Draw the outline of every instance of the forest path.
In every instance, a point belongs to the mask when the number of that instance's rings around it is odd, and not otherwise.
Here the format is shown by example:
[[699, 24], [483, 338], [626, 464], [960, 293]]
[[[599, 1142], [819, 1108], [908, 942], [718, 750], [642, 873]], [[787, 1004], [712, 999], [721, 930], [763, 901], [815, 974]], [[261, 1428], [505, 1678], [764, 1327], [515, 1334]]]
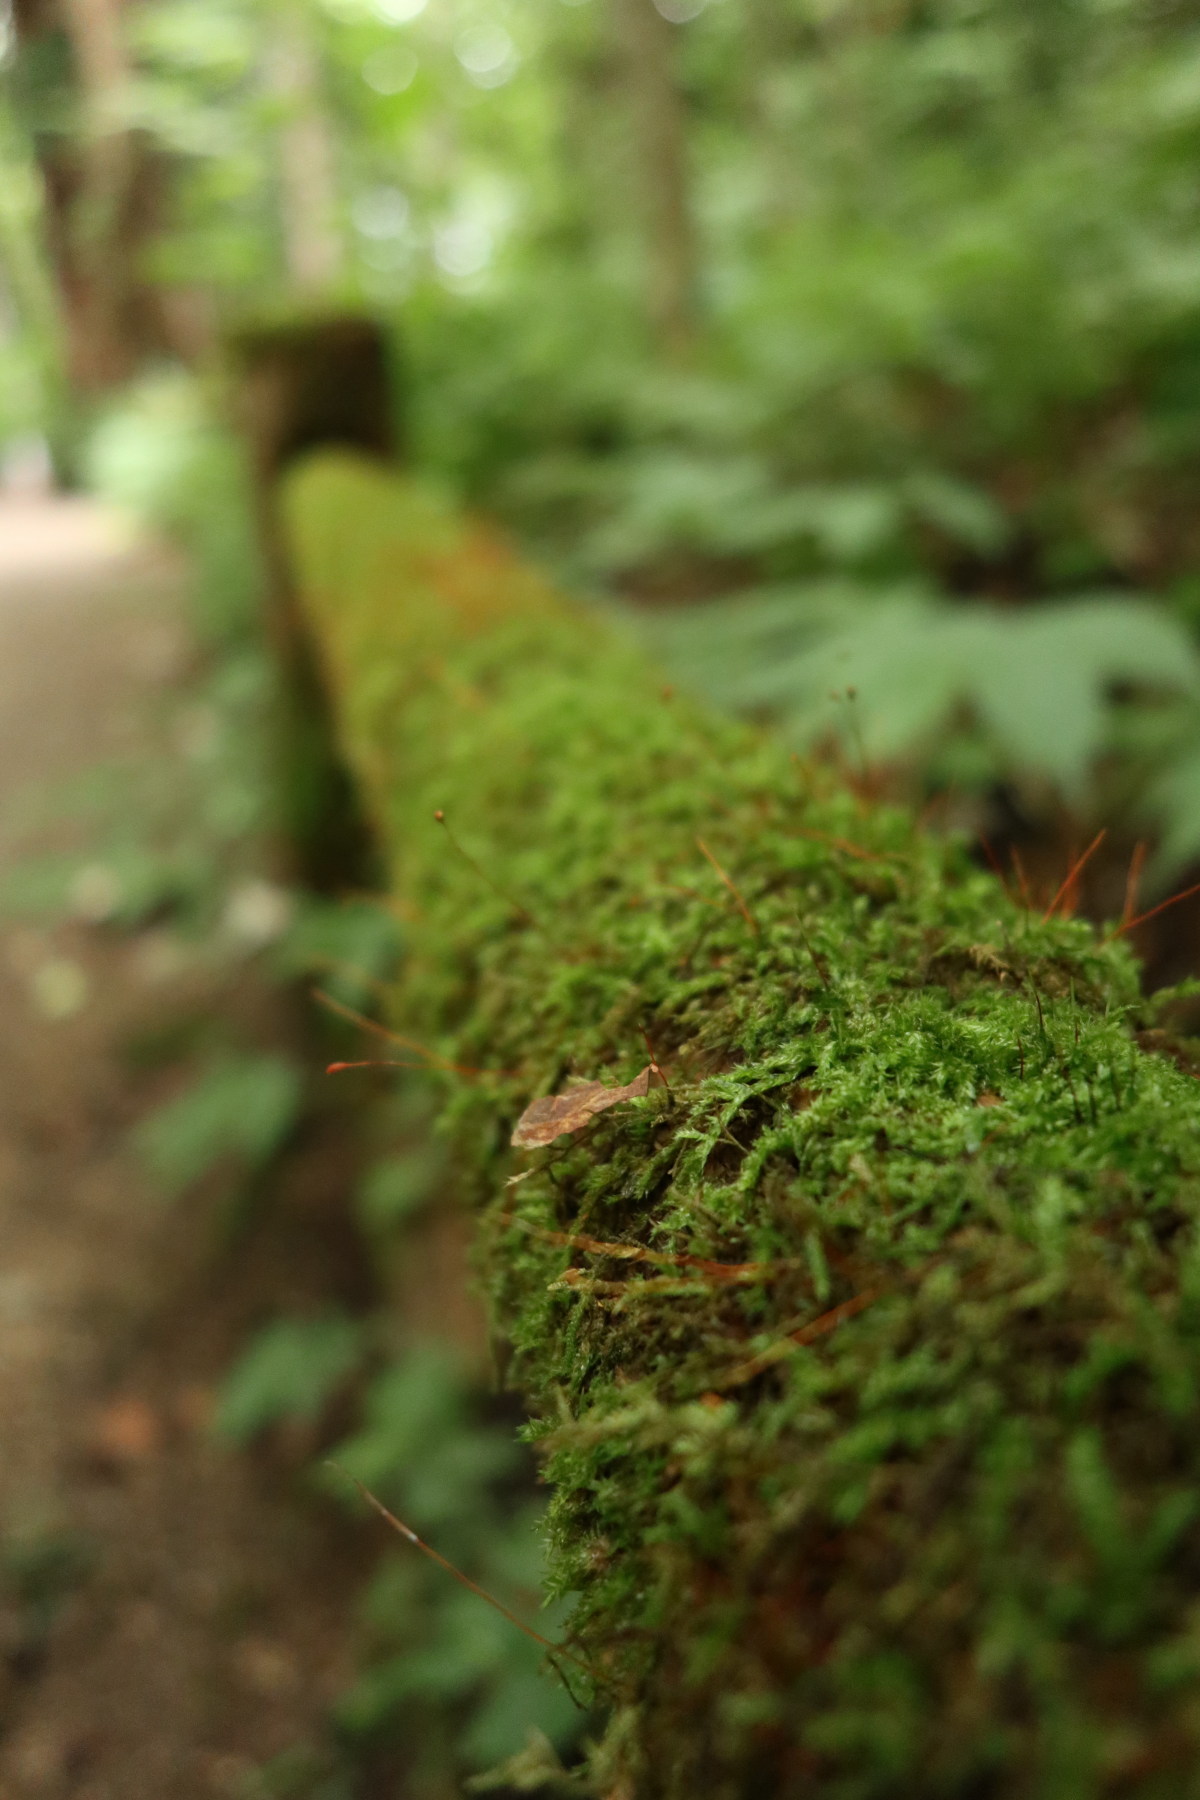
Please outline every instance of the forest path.
[[[204, 1201], [171, 1207], [154, 1195], [128, 1147], [130, 1127], [178, 1076], [130, 1057], [129, 1046], [189, 1012], [226, 1003], [209, 973], [171, 965], [160, 929], [129, 933], [83, 923], [0, 923], [0, 1800], [195, 1800], [257, 1793], [256, 1765], [315, 1733], [324, 1707], [345, 1680], [347, 1595], [362, 1567], [357, 1535], [320, 1513], [271, 1466], [215, 1449], [207, 1431], [214, 1388], [248, 1324], [280, 1304], [277, 1247], [257, 1243], [222, 1249]], [[88, 855], [87, 828], [55, 812], [53, 787], [113, 756], [169, 755], [169, 714], [192, 657], [181, 605], [181, 572], [161, 550], [122, 537], [114, 521], [85, 501], [0, 499], [0, 880], [33, 845]], [[322, 1252], [318, 1240], [285, 1251], [283, 1281], [303, 1291]], [[275, 1002], [266, 986], [246, 1001], [261, 1032]]]

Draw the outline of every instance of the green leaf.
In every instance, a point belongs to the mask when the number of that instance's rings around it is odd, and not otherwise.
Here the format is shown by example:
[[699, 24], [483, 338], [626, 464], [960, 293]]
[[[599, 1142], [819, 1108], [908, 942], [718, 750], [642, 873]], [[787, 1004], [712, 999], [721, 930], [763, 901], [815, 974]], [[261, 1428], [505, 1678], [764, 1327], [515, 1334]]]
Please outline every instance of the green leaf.
[[[510, 1477], [525, 1458], [511, 1431], [481, 1427], [472, 1417], [470, 1384], [458, 1360], [436, 1345], [422, 1345], [374, 1379], [365, 1397], [363, 1427], [335, 1449], [334, 1458], [343, 1468], [421, 1528], [441, 1532], [470, 1530], [475, 1522], [488, 1516], [490, 1490], [497, 1481]], [[349, 1499], [345, 1482], [331, 1471], [321, 1477], [321, 1484]]]
[[752, 713], [769, 712], [803, 743], [835, 733], [851, 748], [879, 760], [924, 756], [951, 727], [957, 709], [973, 718], [990, 747], [995, 770], [1050, 780], [1077, 802], [1112, 729], [1112, 689], [1121, 684], [1144, 706], [1164, 693], [1195, 694], [1200, 688], [1200, 660], [1184, 626], [1165, 607], [1126, 596], [1081, 598], [1013, 611], [946, 603], [914, 584], [887, 587], [827, 582], [764, 590], [702, 609], [657, 635], [675, 673], [721, 702]]
[[1108, 690], [1117, 681], [1173, 691], [1196, 689], [1200, 682], [1196, 653], [1184, 628], [1166, 611], [1147, 602], [1124, 598], [1100, 598], [1043, 606], [1013, 618], [995, 614], [964, 660], [963, 675], [972, 701], [1012, 761], [1053, 777], [1070, 796], [1078, 798], [1092, 762], [1106, 738]]
[[[466, 1756], [475, 1766], [492, 1764], [509, 1754], [520, 1754], [518, 1748], [534, 1731], [545, 1740], [567, 1741], [579, 1718], [572, 1701], [556, 1677], [545, 1671], [536, 1647], [530, 1644], [523, 1660], [510, 1653], [505, 1657], [506, 1665], [473, 1713], [461, 1742]], [[517, 1792], [540, 1791], [530, 1780], [532, 1773], [526, 1764], [525, 1786], [517, 1785]], [[544, 1779], [539, 1785], [544, 1793], [548, 1784]]]
[[213, 1429], [216, 1436], [240, 1444], [281, 1419], [314, 1420], [345, 1378], [359, 1365], [364, 1347], [362, 1326], [357, 1322], [337, 1313], [310, 1320], [280, 1319], [261, 1330], [226, 1377]]
[[294, 922], [275, 953], [274, 964], [284, 980], [309, 975], [347, 1005], [362, 1007], [377, 984], [393, 973], [401, 944], [395, 919], [382, 903], [368, 900], [333, 902], [305, 896]]
[[135, 1134], [136, 1147], [154, 1176], [170, 1195], [178, 1194], [228, 1156], [253, 1172], [265, 1165], [284, 1142], [298, 1118], [302, 1093], [301, 1077], [290, 1063], [276, 1056], [228, 1055], [213, 1063], [190, 1087], [141, 1123]]
[[1180, 753], [1154, 784], [1148, 797], [1147, 809], [1162, 822], [1162, 841], [1154, 861], [1154, 876], [1164, 880], [1175, 874], [1200, 854], [1200, 743], [1196, 743]]
[[1009, 523], [1002, 509], [981, 489], [944, 472], [933, 470], [911, 475], [902, 487], [914, 514], [980, 555], [995, 555], [1004, 545], [1010, 534]]
[[372, 1165], [363, 1178], [355, 1201], [359, 1215], [367, 1229], [385, 1231], [400, 1224], [430, 1202], [435, 1195], [437, 1183], [445, 1168], [445, 1160], [439, 1145], [429, 1144], [416, 1149], [390, 1156]]
[[[373, 1380], [364, 1398], [362, 1428], [335, 1450], [336, 1460], [370, 1488], [399, 1498], [408, 1496], [407, 1482], [434, 1449], [440, 1453], [463, 1433], [468, 1417], [469, 1383], [459, 1360], [443, 1347], [428, 1343], [411, 1351]], [[345, 1496], [345, 1481], [334, 1483], [322, 1481]]]

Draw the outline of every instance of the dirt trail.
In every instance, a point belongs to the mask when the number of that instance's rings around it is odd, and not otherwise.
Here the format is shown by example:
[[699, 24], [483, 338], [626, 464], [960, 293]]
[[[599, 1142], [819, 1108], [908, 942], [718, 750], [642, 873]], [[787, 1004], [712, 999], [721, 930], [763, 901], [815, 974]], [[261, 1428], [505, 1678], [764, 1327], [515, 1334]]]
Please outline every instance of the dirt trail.
[[[324, 1279], [323, 1174], [318, 1154], [279, 1249], [266, 1227], [232, 1259], [218, 1248], [204, 1205], [168, 1207], [152, 1193], [128, 1148], [129, 1127], [153, 1100], [161, 1074], [134, 1069], [124, 1048], [183, 1007], [220, 1003], [193, 972], [164, 973], [148, 938], [72, 925], [0, 925], [0, 1800], [188, 1800], [253, 1793], [256, 1764], [318, 1731], [321, 1710], [348, 1675], [344, 1615], [362, 1564], [361, 1540], [313, 1507], [283, 1470], [214, 1449], [206, 1429], [214, 1384], [246, 1324]], [[0, 869], [16, 855], [13, 822], [31, 785], [56, 780], [120, 749], [156, 754], [152, 706], [182, 678], [190, 652], [180, 613], [180, 573], [162, 553], [122, 538], [113, 522], [85, 502], [0, 500]], [[78, 828], [46, 820], [44, 839], [86, 850]]]

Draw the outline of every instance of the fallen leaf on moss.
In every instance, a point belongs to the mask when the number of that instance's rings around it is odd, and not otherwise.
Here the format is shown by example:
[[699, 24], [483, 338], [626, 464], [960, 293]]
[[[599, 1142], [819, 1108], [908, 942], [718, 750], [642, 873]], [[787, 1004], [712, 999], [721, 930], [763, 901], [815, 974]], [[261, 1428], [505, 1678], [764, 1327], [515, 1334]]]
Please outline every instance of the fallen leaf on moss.
[[597, 1081], [582, 1082], [562, 1094], [543, 1097], [532, 1102], [522, 1115], [512, 1134], [511, 1145], [521, 1148], [534, 1148], [546, 1146], [560, 1137], [580, 1131], [598, 1114], [623, 1101], [645, 1096], [649, 1092], [654, 1065], [648, 1064], [629, 1084], [614, 1088]]

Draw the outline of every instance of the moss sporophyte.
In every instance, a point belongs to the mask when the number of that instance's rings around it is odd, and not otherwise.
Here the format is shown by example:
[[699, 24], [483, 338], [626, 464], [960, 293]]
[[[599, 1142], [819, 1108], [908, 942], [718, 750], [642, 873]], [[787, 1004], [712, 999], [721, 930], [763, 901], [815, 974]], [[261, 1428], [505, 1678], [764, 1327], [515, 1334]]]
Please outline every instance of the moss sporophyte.
[[[1146, 1011], [1128, 944], [1052, 909], [1042, 918], [901, 811], [869, 804], [750, 731], [665, 697], [637, 650], [558, 597], [486, 530], [381, 468], [328, 455], [293, 473], [284, 497], [302, 597], [336, 702], [344, 752], [365, 797], [409, 931], [390, 1021], [445, 1079], [444, 1125], [478, 1216], [479, 1263], [547, 1460], [554, 1591], [576, 1595], [570, 1645], [603, 1688], [610, 1722], [589, 1766], [595, 1792], [648, 1798], [1200, 1795], [1200, 1088], [1181, 1061], [1140, 1047]], [[608, 1095], [563, 1136], [513, 1133], [600, 1086]]]

